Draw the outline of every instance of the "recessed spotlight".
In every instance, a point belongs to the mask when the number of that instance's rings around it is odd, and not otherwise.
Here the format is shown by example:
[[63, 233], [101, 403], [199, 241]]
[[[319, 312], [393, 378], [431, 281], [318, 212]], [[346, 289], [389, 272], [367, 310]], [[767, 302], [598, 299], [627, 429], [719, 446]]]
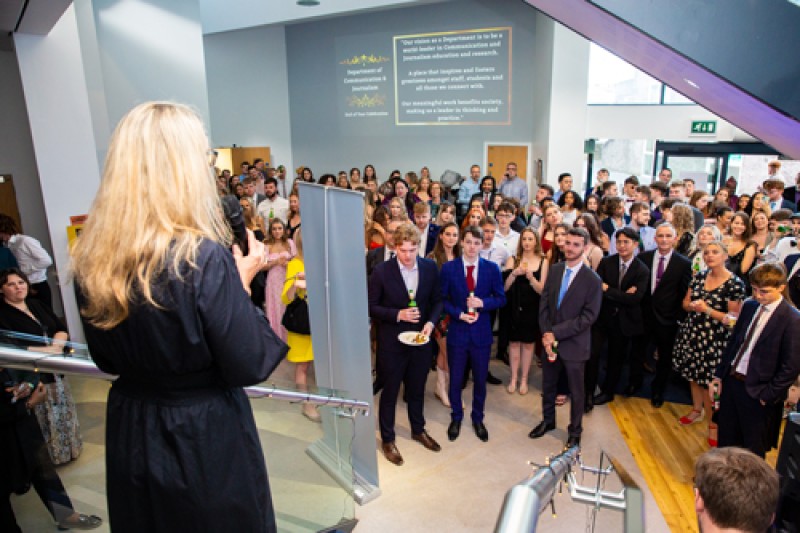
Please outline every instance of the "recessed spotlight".
[[689, 85], [696, 89], [699, 89], [699, 86], [694, 82], [693, 81], [686, 78], [684, 78], [684, 81]]
[[305, 7], [312, 7], [317, 6], [321, 3], [320, 2], [319, 0], [297, 0], [297, 5]]

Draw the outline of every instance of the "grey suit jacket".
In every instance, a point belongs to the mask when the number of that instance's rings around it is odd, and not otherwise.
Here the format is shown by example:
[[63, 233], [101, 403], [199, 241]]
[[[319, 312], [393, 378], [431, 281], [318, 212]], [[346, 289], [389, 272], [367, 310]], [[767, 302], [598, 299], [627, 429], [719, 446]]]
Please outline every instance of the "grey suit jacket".
[[564, 296], [561, 306], [556, 306], [566, 265], [562, 262], [553, 266], [550, 270], [540, 300], [540, 328], [543, 333], [552, 332], [558, 342], [558, 356], [569, 361], [585, 361], [590, 358], [591, 328], [598, 318], [602, 303], [602, 281], [596, 273], [584, 265], [579, 270]]

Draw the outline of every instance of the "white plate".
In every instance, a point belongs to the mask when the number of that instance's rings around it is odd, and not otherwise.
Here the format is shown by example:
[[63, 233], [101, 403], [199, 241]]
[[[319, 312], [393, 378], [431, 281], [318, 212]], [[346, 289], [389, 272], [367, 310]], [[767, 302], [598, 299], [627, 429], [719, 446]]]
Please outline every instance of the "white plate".
[[[411, 346], [419, 346], [427, 344], [430, 340], [429, 336], [423, 335], [421, 333], [413, 331], [408, 331], [402, 333], [398, 335], [398, 340], [404, 344]], [[418, 336], [425, 340], [420, 341], [416, 341]]]

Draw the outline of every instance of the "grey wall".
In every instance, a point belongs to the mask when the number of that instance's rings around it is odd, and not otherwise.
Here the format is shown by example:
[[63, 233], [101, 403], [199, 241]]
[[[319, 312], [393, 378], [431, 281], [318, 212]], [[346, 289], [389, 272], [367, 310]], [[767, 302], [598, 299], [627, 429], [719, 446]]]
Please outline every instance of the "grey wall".
[[[208, 35], [204, 36], [204, 43], [209, 104], [211, 121], [210, 134], [214, 146], [270, 146], [273, 164], [283, 164], [292, 169], [291, 150], [291, 127], [289, 117], [289, 94], [287, 74], [285, 32], [283, 26], [270, 26]], [[238, 162], [234, 162], [234, 170], [238, 170]]]
[[[383, 180], [393, 168], [418, 171], [425, 164], [436, 177], [448, 168], [467, 174], [469, 165], [483, 161], [484, 142], [530, 142], [533, 136], [534, 100], [532, 86], [537, 75], [550, 76], [547, 72], [539, 73], [534, 62], [534, 31], [537, 11], [516, 0], [464, 0], [456, 2], [357, 15], [286, 27], [288, 60], [293, 158], [295, 163], [310, 166], [317, 177], [323, 173], [373, 163]], [[363, 35], [366, 43], [373, 34], [398, 35], [495, 27], [513, 26], [512, 126], [415, 126], [393, 127], [381, 132], [355, 121], [348, 129], [342, 130], [337, 111], [336, 38]]]

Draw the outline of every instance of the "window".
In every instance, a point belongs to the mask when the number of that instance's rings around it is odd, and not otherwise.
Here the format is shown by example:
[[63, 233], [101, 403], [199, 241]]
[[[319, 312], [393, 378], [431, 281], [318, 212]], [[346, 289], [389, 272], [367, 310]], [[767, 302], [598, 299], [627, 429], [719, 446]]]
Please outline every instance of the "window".
[[693, 102], [610, 52], [591, 42], [590, 49], [587, 104], [631, 104], [693, 104]]

